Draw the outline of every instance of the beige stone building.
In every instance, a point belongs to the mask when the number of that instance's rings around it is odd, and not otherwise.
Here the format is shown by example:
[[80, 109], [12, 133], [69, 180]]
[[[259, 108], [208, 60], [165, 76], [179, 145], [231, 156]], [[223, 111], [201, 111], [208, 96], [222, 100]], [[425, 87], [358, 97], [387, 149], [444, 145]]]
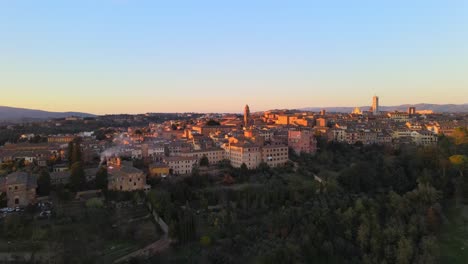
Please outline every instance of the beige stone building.
[[328, 138], [329, 141], [344, 142], [346, 141], [346, 129], [338, 128], [333, 128], [329, 130], [327, 134]]
[[146, 190], [150, 188], [146, 183], [146, 175], [140, 170], [125, 162], [120, 163], [120, 161], [114, 163], [108, 163], [108, 189], [116, 191], [131, 191]]
[[211, 126], [204, 125], [200, 126], [193, 126], [192, 129], [193, 130], [202, 135], [208, 136], [212, 133], [220, 132], [224, 133], [228, 133], [237, 128], [236, 126], [228, 126], [224, 125], [216, 126]]
[[74, 140], [75, 136], [73, 135], [56, 135], [54, 136], [49, 136], [47, 140], [48, 140], [48, 143], [68, 143]]
[[244, 162], [248, 169], [254, 169], [258, 167], [262, 160], [262, 155], [261, 151], [260, 146], [253, 144], [249, 142], [238, 142], [236, 143], [230, 143], [225, 146], [225, 157], [230, 160], [232, 166], [236, 168], [240, 168]]
[[438, 139], [437, 135], [431, 132], [426, 130], [421, 130], [423, 131], [413, 131], [411, 132], [411, 136], [412, 142], [416, 144], [417, 145], [425, 146], [429, 146], [436, 145], [438, 141]]
[[387, 114], [388, 117], [393, 120], [397, 122], [408, 122], [410, 119], [410, 117], [408, 113], [404, 112], [391, 112]]
[[262, 157], [262, 161], [266, 162], [270, 167], [276, 167], [285, 165], [288, 160], [288, 147], [286, 146], [265, 146], [261, 148]]
[[182, 157], [193, 157], [197, 159], [197, 163], [199, 163], [202, 157], [206, 156], [208, 159], [210, 165], [218, 163], [224, 159], [224, 152], [226, 152], [222, 149], [217, 148], [217, 149], [202, 150], [187, 152], [180, 153], [181, 158]]
[[198, 165], [197, 164], [198, 159], [195, 157], [183, 157], [177, 156], [179, 157], [166, 157], [163, 162], [168, 165], [170, 172], [170, 174], [179, 175], [184, 175], [191, 174], [194, 166]]
[[255, 169], [259, 166], [262, 161], [267, 163], [271, 167], [275, 167], [284, 165], [288, 160], [288, 147], [285, 145], [270, 145], [262, 146], [246, 141], [242, 142], [229, 143], [224, 146], [225, 152], [225, 158], [230, 160], [232, 167], [238, 168], [245, 164], [248, 169]]
[[34, 204], [36, 200], [36, 195], [37, 181], [36, 177], [26, 172], [14, 172], [0, 179], [0, 191], [6, 193], [7, 199], [7, 203], [8, 207], [24, 207], [30, 204]]
[[278, 115], [276, 122], [277, 125], [288, 125], [292, 124], [297, 121], [298, 117], [294, 115], [291, 115], [286, 114], [282, 115]]

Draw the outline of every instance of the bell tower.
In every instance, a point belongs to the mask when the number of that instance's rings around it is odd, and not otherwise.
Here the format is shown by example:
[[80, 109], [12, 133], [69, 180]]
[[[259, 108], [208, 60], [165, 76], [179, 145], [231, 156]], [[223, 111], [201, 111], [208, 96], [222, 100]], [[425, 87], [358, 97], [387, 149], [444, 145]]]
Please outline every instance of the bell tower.
[[249, 127], [250, 123], [250, 110], [248, 105], [246, 105], [244, 109], [244, 126], [245, 128]]

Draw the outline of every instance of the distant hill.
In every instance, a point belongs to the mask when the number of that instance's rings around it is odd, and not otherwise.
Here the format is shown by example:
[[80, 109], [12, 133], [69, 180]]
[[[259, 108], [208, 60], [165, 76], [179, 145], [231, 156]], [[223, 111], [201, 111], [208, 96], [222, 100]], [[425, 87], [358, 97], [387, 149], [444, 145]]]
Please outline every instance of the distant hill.
[[76, 112], [51, 112], [47, 111], [30, 109], [0, 106], [0, 107], [0, 121], [13, 121], [43, 119], [58, 118], [62, 118], [71, 116], [84, 117], [92, 117], [96, 115], [86, 113]]
[[[460, 105], [452, 104], [428, 104], [423, 103], [419, 104], [407, 104], [395, 106], [380, 106], [381, 111], [407, 111], [408, 107], [412, 106], [417, 108], [415, 110], [431, 110], [437, 113], [445, 113], [464, 112], [468, 112], [468, 104], [458, 104]], [[329, 112], [339, 112], [348, 113], [352, 112], [355, 107], [309, 107], [305, 108], [298, 109], [300, 110], [304, 110], [308, 111], [319, 112], [322, 108]], [[360, 108], [363, 112], [369, 110], [370, 106], [360, 106]]]

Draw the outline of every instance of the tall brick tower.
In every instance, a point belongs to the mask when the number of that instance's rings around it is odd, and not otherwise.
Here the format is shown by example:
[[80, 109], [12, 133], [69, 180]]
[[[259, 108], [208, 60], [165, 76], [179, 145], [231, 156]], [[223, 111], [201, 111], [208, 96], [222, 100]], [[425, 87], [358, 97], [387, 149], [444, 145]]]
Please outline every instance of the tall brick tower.
[[250, 123], [250, 110], [248, 105], [246, 105], [244, 109], [244, 126], [245, 128], [249, 127]]

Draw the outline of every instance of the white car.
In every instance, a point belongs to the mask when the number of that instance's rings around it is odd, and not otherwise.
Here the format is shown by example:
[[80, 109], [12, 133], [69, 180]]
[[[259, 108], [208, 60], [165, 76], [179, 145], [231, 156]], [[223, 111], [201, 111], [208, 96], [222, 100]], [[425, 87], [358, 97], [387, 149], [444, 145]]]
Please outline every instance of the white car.
[[2, 208], [1, 211], [2, 212], [10, 213], [15, 211], [15, 209], [13, 208]]

